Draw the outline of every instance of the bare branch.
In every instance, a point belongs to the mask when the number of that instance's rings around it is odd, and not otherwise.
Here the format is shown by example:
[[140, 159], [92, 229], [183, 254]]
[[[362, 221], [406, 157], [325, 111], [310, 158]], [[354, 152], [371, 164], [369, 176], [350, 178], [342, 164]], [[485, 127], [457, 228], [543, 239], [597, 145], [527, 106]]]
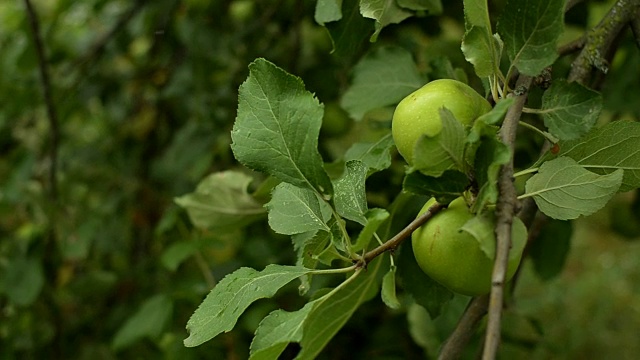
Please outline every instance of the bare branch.
[[608, 64], [605, 58], [610, 51], [616, 39], [624, 27], [636, 17], [640, 8], [640, 0], [618, 0], [597, 26], [590, 30], [586, 36], [586, 41], [584, 47], [578, 56], [571, 65], [572, 68], [568, 77], [568, 81], [576, 81], [582, 84], [586, 84], [594, 67], [603, 73], [607, 73], [608, 69]]
[[513, 180], [513, 155], [517, 126], [527, 97], [527, 93], [532, 83], [532, 77], [520, 75], [516, 83], [516, 100], [507, 113], [500, 132], [501, 141], [511, 150], [511, 160], [501, 168], [498, 181], [499, 196], [496, 206], [496, 256], [492, 276], [492, 283], [489, 306], [489, 318], [483, 355], [483, 359], [488, 360], [495, 359], [500, 340], [500, 331], [504, 289], [509, 250], [511, 246], [511, 230], [513, 217], [517, 210], [517, 195]]
[[452, 360], [460, 358], [463, 351], [475, 332], [480, 321], [484, 317], [487, 312], [487, 308], [489, 303], [489, 295], [482, 296], [473, 298], [453, 331], [443, 345], [439, 355], [438, 360]]
[[365, 266], [376, 257], [387, 251], [393, 251], [418, 228], [428, 221], [428, 220], [445, 207], [445, 205], [435, 202], [426, 212], [419, 216], [396, 235], [381, 245], [365, 254], [357, 263], [361, 266]]
[[42, 88], [49, 124], [50, 131], [49, 148], [49, 159], [50, 163], [49, 167], [48, 178], [49, 195], [52, 203], [56, 203], [58, 198], [57, 175], [57, 168], [58, 148], [60, 133], [58, 117], [52, 94], [48, 63], [40, 31], [40, 26], [38, 18], [34, 8], [29, 0], [24, 0], [28, 16], [37, 55]]

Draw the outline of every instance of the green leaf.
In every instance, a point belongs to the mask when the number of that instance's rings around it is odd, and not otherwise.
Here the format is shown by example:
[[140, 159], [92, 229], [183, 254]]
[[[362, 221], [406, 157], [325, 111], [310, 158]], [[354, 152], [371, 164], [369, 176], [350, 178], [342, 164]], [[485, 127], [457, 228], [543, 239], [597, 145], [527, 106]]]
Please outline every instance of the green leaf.
[[44, 272], [40, 260], [33, 258], [17, 257], [10, 260], [6, 265], [6, 269], [0, 275], [0, 293], [4, 292], [12, 303], [22, 306], [27, 306], [32, 304], [37, 298], [40, 293], [45, 282]]
[[549, 219], [547, 223], [542, 227], [539, 234], [529, 247], [529, 254], [532, 259], [536, 273], [542, 280], [550, 280], [559, 274], [563, 268], [570, 249], [570, 242], [573, 230], [571, 221], [566, 221]]
[[173, 311], [173, 303], [170, 297], [164, 294], [159, 294], [145, 301], [135, 314], [128, 318], [125, 324], [119, 329], [114, 337], [112, 344], [112, 348], [117, 351], [125, 348], [144, 338], [157, 338], [162, 332], [165, 326], [171, 318]]
[[414, 152], [414, 168], [429, 176], [440, 177], [446, 170], [464, 170], [464, 159], [465, 133], [463, 125], [458, 121], [448, 109], [444, 108], [439, 110], [443, 126], [441, 132], [432, 138], [425, 135], [421, 136], [415, 145]]
[[367, 168], [360, 160], [351, 160], [346, 163], [346, 168], [342, 177], [336, 181], [334, 185], [335, 191], [334, 201], [336, 210], [338, 214], [347, 219], [357, 222], [362, 225], [365, 225], [367, 221], [364, 214], [368, 211], [365, 187], [365, 182], [367, 175]]
[[421, 269], [417, 263], [414, 256], [412, 247], [410, 242], [406, 241], [401, 247], [397, 263], [401, 284], [405, 291], [412, 295], [416, 302], [427, 310], [432, 318], [436, 318], [442, 311], [445, 304], [453, 298], [453, 293], [426, 275]]
[[239, 97], [238, 114], [231, 133], [232, 142], [231, 147], [236, 158], [247, 167], [270, 174], [285, 182], [317, 191], [323, 194], [330, 194], [332, 190], [330, 180], [323, 167], [322, 159], [317, 149], [319, 132], [322, 122], [323, 108], [312, 94], [305, 90], [302, 80], [287, 73], [273, 64], [263, 59], [258, 59], [249, 65], [250, 74], [248, 78], [239, 88]]
[[181, 263], [199, 250], [200, 246], [199, 242], [191, 241], [180, 241], [173, 244], [162, 253], [160, 260], [164, 267], [171, 271], [175, 271]]
[[338, 289], [329, 296], [317, 300], [304, 325], [303, 339], [299, 342], [302, 348], [296, 359], [311, 359], [316, 357], [331, 339], [345, 324], [360, 305], [374, 297], [379, 288], [379, 275], [383, 266], [383, 261], [379, 258], [369, 264], [366, 271], [362, 271], [357, 274], [351, 275], [357, 277]]
[[366, 41], [365, 39], [370, 36], [373, 30], [373, 21], [365, 18], [360, 14], [359, 7], [359, 0], [343, 0], [342, 11], [342, 20], [325, 24], [331, 36], [333, 47], [333, 54], [347, 64], [354, 58], [361, 55], [361, 50]]
[[488, 77], [499, 72], [500, 61], [503, 49], [503, 43], [498, 35], [492, 35], [489, 29], [479, 26], [472, 26], [464, 35], [461, 48], [466, 60], [474, 66], [475, 73], [479, 77]]
[[[511, 106], [515, 100], [515, 98], [507, 98], [505, 99], [500, 99], [493, 108], [489, 112], [482, 115], [475, 120], [470, 134], [468, 138], [469, 142], [475, 142], [479, 140], [484, 133], [484, 132], [476, 128], [481, 128], [487, 125], [493, 125], [497, 124], [502, 121], [506, 114], [508, 110]], [[496, 133], [491, 133], [490, 136], [492, 136]]]
[[356, 160], [362, 161], [366, 166], [375, 171], [380, 171], [388, 168], [391, 164], [391, 150], [394, 145], [393, 139], [390, 133], [373, 143], [355, 143], [348, 149], [344, 157], [345, 161]]
[[383, 209], [375, 208], [368, 211], [366, 215], [366, 224], [359, 234], [355, 243], [352, 247], [352, 251], [357, 252], [368, 248], [369, 244], [375, 233], [383, 222], [389, 218], [389, 213]]
[[602, 106], [602, 97], [598, 93], [587, 88], [581, 85], [576, 82], [568, 83], [564, 80], [556, 80], [544, 94], [542, 98], [542, 114], [544, 122], [550, 133], [562, 140], [568, 140], [575, 139], [587, 133], [594, 125], [599, 117]]
[[262, 320], [257, 330], [250, 348], [250, 360], [266, 360], [277, 359], [290, 342], [299, 342], [302, 340], [304, 323], [315, 304], [314, 302], [308, 302], [302, 309], [293, 312], [289, 312], [282, 310], [275, 310]]
[[265, 205], [269, 209], [268, 219], [270, 227], [276, 232], [282, 234], [291, 235], [316, 230], [330, 231], [329, 227], [326, 223], [327, 220], [325, 208], [329, 206], [324, 201], [320, 201], [316, 193], [310, 190], [292, 185], [288, 183], [280, 183], [273, 191], [271, 201]]
[[[316, 269], [321, 260], [319, 256], [327, 247], [331, 239], [330, 233], [323, 231], [314, 231], [316, 232], [311, 232], [293, 235], [292, 239], [297, 256], [296, 265], [310, 269]], [[301, 275], [300, 280], [301, 283], [298, 289], [300, 294], [304, 296], [311, 287], [312, 277], [315, 276], [311, 274]]]
[[465, 29], [469, 30], [470, 29], [475, 26], [478, 27], [484, 27], [490, 31], [491, 27], [487, 0], [464, 0], [463, 3], [464, 7], [465, 25]]
[[543, 69], [553, 64], [558, 55], [556, 49], [557, 40], [563, 31], [564, 8], [565, 2], [554, 0], [508, 0], [498, 21], [497, 30], [505, 45], [505, 49], [511, 62], [521, 73], [531, 76], [535, 76], [541, 73]]
[[250, 268], [243, 267], [228, 275], [217, 284], [192, 315], [187, 324], [187, 328], [190, 334], [184, 341], [184, 346], [191, 347], [199, 345], [211, 339], [221, 333], [230, 331], [246, 308], [258, 299], [272, 297], [282, 287], [297, 277], [306, 274], [311, 270], [296, 266], [287, 266], [271, 264], [260, 272]]
[[575, 219], [581, 215], [589, 215], [604, 207], [620, 187], [623, 176], [623, 171], [619, 169], [607, 175], [599, 175], [587, 170], [574, 160], [568, 157], [561, 157], [545, 162], [540, 168], [538, 173], [529, 179], [526, 183], [526, 195], [533, 197], [540, 210], [549, 217], [561, 220]]
[[342, 107], [356, 120], [360, 120], [368, 111], [378, 108], [395, 104], [414, 91], [421, 87], [424, 83], [409, 52], [399, 47], [382, 47], [364, 57], [354, 68], [353, 84], [346, 91], [341, 101]]
[[251, 359], [277, 359], [289, 342], [299, 342], [302, 348], [296, 359], [314, 359], [331, 339], [344, 325], [361, 304], [374, 296], [378, 289], [377, 275], [382, 267], [379, 259], [370, 264], [366, 272], [359, 271], [337, 288], [317, 299], [306, 304], [302, 309], [292, 312], [277, 310], [271, 313], [260, 323], [251, 346]]
[[615, 121], [592, 131], [581, 139], [560, 142], [560, 151], [557, 155], [570, 157], [589, 170], [599, 174], [608, 174], [618, 169], [624, 170], [624, 175], [619, 192], [628, 191], [640, 187], [640, 123], [627, 121]]
[[494, 137], [483, 137], [481, 143], [476, 152], [474, 165], [475, 175], [479, 190], [475, 201], [472, 207], [472, 212], [477, 213], [482, 211], [486, 204], [496, 204], [498, 195], [498, 177], [501, 166], [507, 163], [510, 159], [511, 154], [508, 147]]
[[360, 12], [363, 17], [373, 19], [375, 20], [375, 32], [371, 37], [370, 41], [375, 42], [382, 28], [390, 24], [397, 24], [413, 15], [413, 13], [402, 8], [397, 4], [396, 0], [360, 0]]
[[[496, 244], [495, 229], [495, 225], [496, 221], [494, 213], [485, 213], [476, 216], [467, 221], [460, 229], [468, 233], [478, 241], [481, 251], [490, 259], [495, 259]], [[519, 242], [514, 241], [511, 245], [509, 255], [509, 259], [520, 256], [526, 244], [526, 238]], [[526, 226], [518, 217], [514, 217], [512, 224], [512, 239], [522, 232], [526, 233]]]
[[427, 176], [418, 171], [411, 172], [406, 175], [403, 182], [403, 190], [420, 195], [424, 195], [428, 197], [435, 197], [438, 202], [443, 203], [448, 203], [460, 196], [465, 191], [469, 184], [469, 180], [467, 176], [459, 171], [452, 170], [448, 170], [438, 177]]
[[460, 231], [464, 231], [468, 233], [477, 240], [483, 253], [490, 259], [495, 259], [495, 247], [494, 223], [495, 217], [489, 213], [475, 216], [466, 222], [460, 229]]
[[500, 71], [499, 68], [503, 45], [502, 41], [498, 35], [492, 35], [492, 27], [489, 16], [488, 4], [486, 0], [464, 0], [465, 28], [465, 33], [462, 42], [461, 48], [467, 61], [474, 65], [474, 70], [479, 77], [487, 77], [495, 74]]
[[384, 303], [389, 307], [393, 309], [397, 309], [401, 306], [397, 298], [396, 293], [396, 283], [395, 279], [396, 273], [396, 266], [391, 266], [389, 270], [383, 278], [382, 282], [381, 293], [381, 297]]
[[342, 0], [317, 0], [316, 5], [314, 19], [318, 24], [323, 25], [328, 22], [339, 21], [342, 17], [342, 13], [341, 9], [342, 5]]
[[416, 11], [425, 11], [429, 13], [429, 15], [437, 15], [441, 14], [443, 9], [442, 4], [440, 0], [397, 0], [397, 2], [400, 7]]
[[175, 202], [180, 206], [186, 209], [192, 223], [198, 228], [221, 231], [225, 231], [243, 227], [254, 221], [263, 217], [267, 213], [262, 205], [247, 192], [247, 187], [251, 183], [252, 178], [238, 171], [225, 171], [209, 175], [199, 183], [194, 192], [175, 198]]

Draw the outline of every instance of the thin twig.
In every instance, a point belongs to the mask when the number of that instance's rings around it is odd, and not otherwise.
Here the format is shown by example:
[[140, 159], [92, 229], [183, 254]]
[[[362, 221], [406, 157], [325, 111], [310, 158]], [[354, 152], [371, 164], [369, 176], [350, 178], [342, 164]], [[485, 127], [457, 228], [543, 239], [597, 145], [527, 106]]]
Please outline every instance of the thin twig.
[[437, 202], [429, 208], [426, 212], [419, 216], [393, 237], [381, 245], [368, 252], [358, 261], [359, 267], [364, 267], [376, 257], [387, 251], [392, 251], [398, 247], [404, 240], [410, 236], [412, 232], [428, 221], [428, 220], [445, 207], [446, 206]]
[[586, 36], [586, 41], [582, 50], [576, 59], [572, 63], [568, 81], [576, 81], [584, 85], [589, 80], [593, 67], [599, 70], [603, 73], [607, 73], [608, 69], [608, 64], [605, 57], [609, 53], [616, 39], [624, 27], [636, 17], [640, 8], [640, 0], [618, 0], [600, 22], [597, 26], [590, 30]]
[[486, 315], [489, 302], [489, 295], [482, 296], [473, 298], [453, 331], [442, 346], [441, 350], [439, 354], [438, 360], [454, 360], [460, 358], [466, 346], [474, 334], [481, 319]]
[[532, 81], [532, 77], [520, 75], [516, 83], [516, 90], [519, 95], [515, 95], [515, 102], [508, 111], [500, 131], [501, 141], [510, 149], [511, 155], [509, 162], [501, 167], [498, 183], [499, 195], [496, 207], [496, 226], [495, 230], [497, 242], [496, 247], [496, 256], [492, 276], [492, 283], [489, 306], [489, 316], [483, 356], [483, 360], [491, 360], [495, 359], [500, 340], [501, 317], [502, 313], [504, 288], [509, 251], [511, 246], [511, 230], [513, 217], [517, 210], [517, 195], [513, 180], [513, 153], [517, 127]]
[[51, 202], [55, 204], [58, 198], [57, 173], [58, 150], [60, 133], [58, 117], [52, 94], [48, 63], [40, 31], [40, 26], [38, 18], [34, 8], [29, 0], [24, 0], [28, 16], [32, 34], [36, 50], [43, 93], [49, 124], [50, 135], [48, 152], [50, 162], [48, 176], [49, 195]]

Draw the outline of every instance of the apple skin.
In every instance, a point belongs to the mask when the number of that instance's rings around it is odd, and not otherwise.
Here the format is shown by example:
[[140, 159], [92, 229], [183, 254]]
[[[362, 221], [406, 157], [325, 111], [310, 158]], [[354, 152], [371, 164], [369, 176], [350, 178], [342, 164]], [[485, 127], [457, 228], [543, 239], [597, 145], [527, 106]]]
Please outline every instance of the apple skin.
[[442, 126], [439, 110], [444, 107], [451, 111], [457, 120], [464, 125], [471, 125], [475, 119], [491, 110], [489, 102], [469, 86], [459, 81], [450, 79], [438, 79], [430, 82], [401, 100], [395, 110], [392, 121], [392, 135], [399, 152], [409, 164], [413, 164], [413, 151], [416, 143], [422, 134], [432, 137], [440, 133]]
[[[424, 225], [415, 231], [412, 236], [412, 245], [416, 260], [422, 270], [434, 280], [454, 292], [471, 296], [476, 296], [489, 293], [491, 288], [491, 282], [494, 260], [489, 258], [480, 248], [479, 243], [472, 235], [460, 229], [467, 221], [475, 216], [470, 211], [463, 197], [459, 197], [450, 203], [449, 207], [436, 214]], [[527, 239], [527, 229], [519, 218], [514, 217], [512, 229], [512, 247], [509, 254], [508, 267], [505, 280], [509, 282], [518, 268]], [[419, 213], [425, 213], [429, 207], [435, 203], [435, 199], [430, 199]]]

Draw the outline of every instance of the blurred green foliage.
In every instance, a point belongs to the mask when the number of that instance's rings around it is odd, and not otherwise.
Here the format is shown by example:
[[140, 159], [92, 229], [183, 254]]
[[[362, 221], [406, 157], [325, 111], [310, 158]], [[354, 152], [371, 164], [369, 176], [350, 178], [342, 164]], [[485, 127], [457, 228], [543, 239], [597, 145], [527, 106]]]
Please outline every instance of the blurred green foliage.
[[[230, 150], [230, 133], [237, 105], [237, 89], [247, 76], [247, 64], [261, 56], [303, 79], [308, 90], [329, 106], [319, 147], [326, 163], [338, 159], [356, 138], [362, 140], [389, 124], [390, 110], [380, 109], [354, 124], [337, 104], [350, 83], [352, 66], [372, 47], [390, 43], [414, 52], [420, 71], [432, 78], [469, 75], [473, 72], [459, 50], [463, 28], [461, 3], [446, 2], [443, 17], [417, 17], [384, 29], [375, 45], [364, 35], [351, 51], [331, 54], [332, 44], [328, 31], [314, 21], [315, 2], [298, 0], [136, 0], [33, 0], [50, 71], [53, 98], [60, 123], [56, 185], [58, 194], [54, 200], [49, 182], [51, 129], [43, 100], [37, 54], [23, 1], [0, 2], [0, 272], [0, 359], [114, 359], [119, 358], [242, 359], [248, 356], [250, 341], [259, 321], [274, 308], [297, 309], [302, 303], [295, 285], [286, 288], [275, 298], [254, 303], [233, 331], [193, 349], [183, 347], [186, 321], [216, 281], [242, 265], [261, 269], [271, 263], [292, 264], [295, 258], [289, 238], [274, 234], [263, 220], [242, 231], [219, 233], [196, 230], [173, 199], [190, 192], [210, 173], [238, 168]], [[630, 285], [640, 277], [637, 261], [640, 250], [635, 243], [623, 252], [615, 249], [611, 259], [596, 258], [586, 245], [580, 249], [590, 256], [569, 263], [587, 268], [594, 260], [599, 270], [574, 269], [553, 282], [549, 293], [535, 289], [506, 331], [517, 331], [524, 320], [526, 339], [507, 338], [506, 354], [537, 358], [579, 358], [596, 354], [619, 359], [632, 357], [629, 346], [637, 350], [636, 332], [640, 323], [640, 293]], [[379, 299], [364, 306], [327, 347], [321, 358], [412, 359], [431, 355], [453, 326], [467, 299], [456, 298], [442, 317], [433, 322], [419, 310], [390, 310]], [[640, 57], [631, 40], [622, 39], [622, 48], [605, 83], [605, 105], [611, 117], [639, 117], [637, 76]], [[403, 168], [398, 160], [392, 167], [368, 179], [369, 202], [386, 207], [400, 190]], [[579, 14], [601, 11], [599, 7], [578, 6]], [[606, 241], [593, 251], [609, 255]], [[534, 144], [523, 144], [520, 152], [530, 154]], [[528, 267], [523, 278], [536, 281]], [[295, 355], [295, 347], [285, 351], [286, 358]], [[551, 314], [561, 312], [562, 325]], [[532, 325], [545, 322], [543, 332]], [[615, 289], [601, 290], [613, 282]]]

